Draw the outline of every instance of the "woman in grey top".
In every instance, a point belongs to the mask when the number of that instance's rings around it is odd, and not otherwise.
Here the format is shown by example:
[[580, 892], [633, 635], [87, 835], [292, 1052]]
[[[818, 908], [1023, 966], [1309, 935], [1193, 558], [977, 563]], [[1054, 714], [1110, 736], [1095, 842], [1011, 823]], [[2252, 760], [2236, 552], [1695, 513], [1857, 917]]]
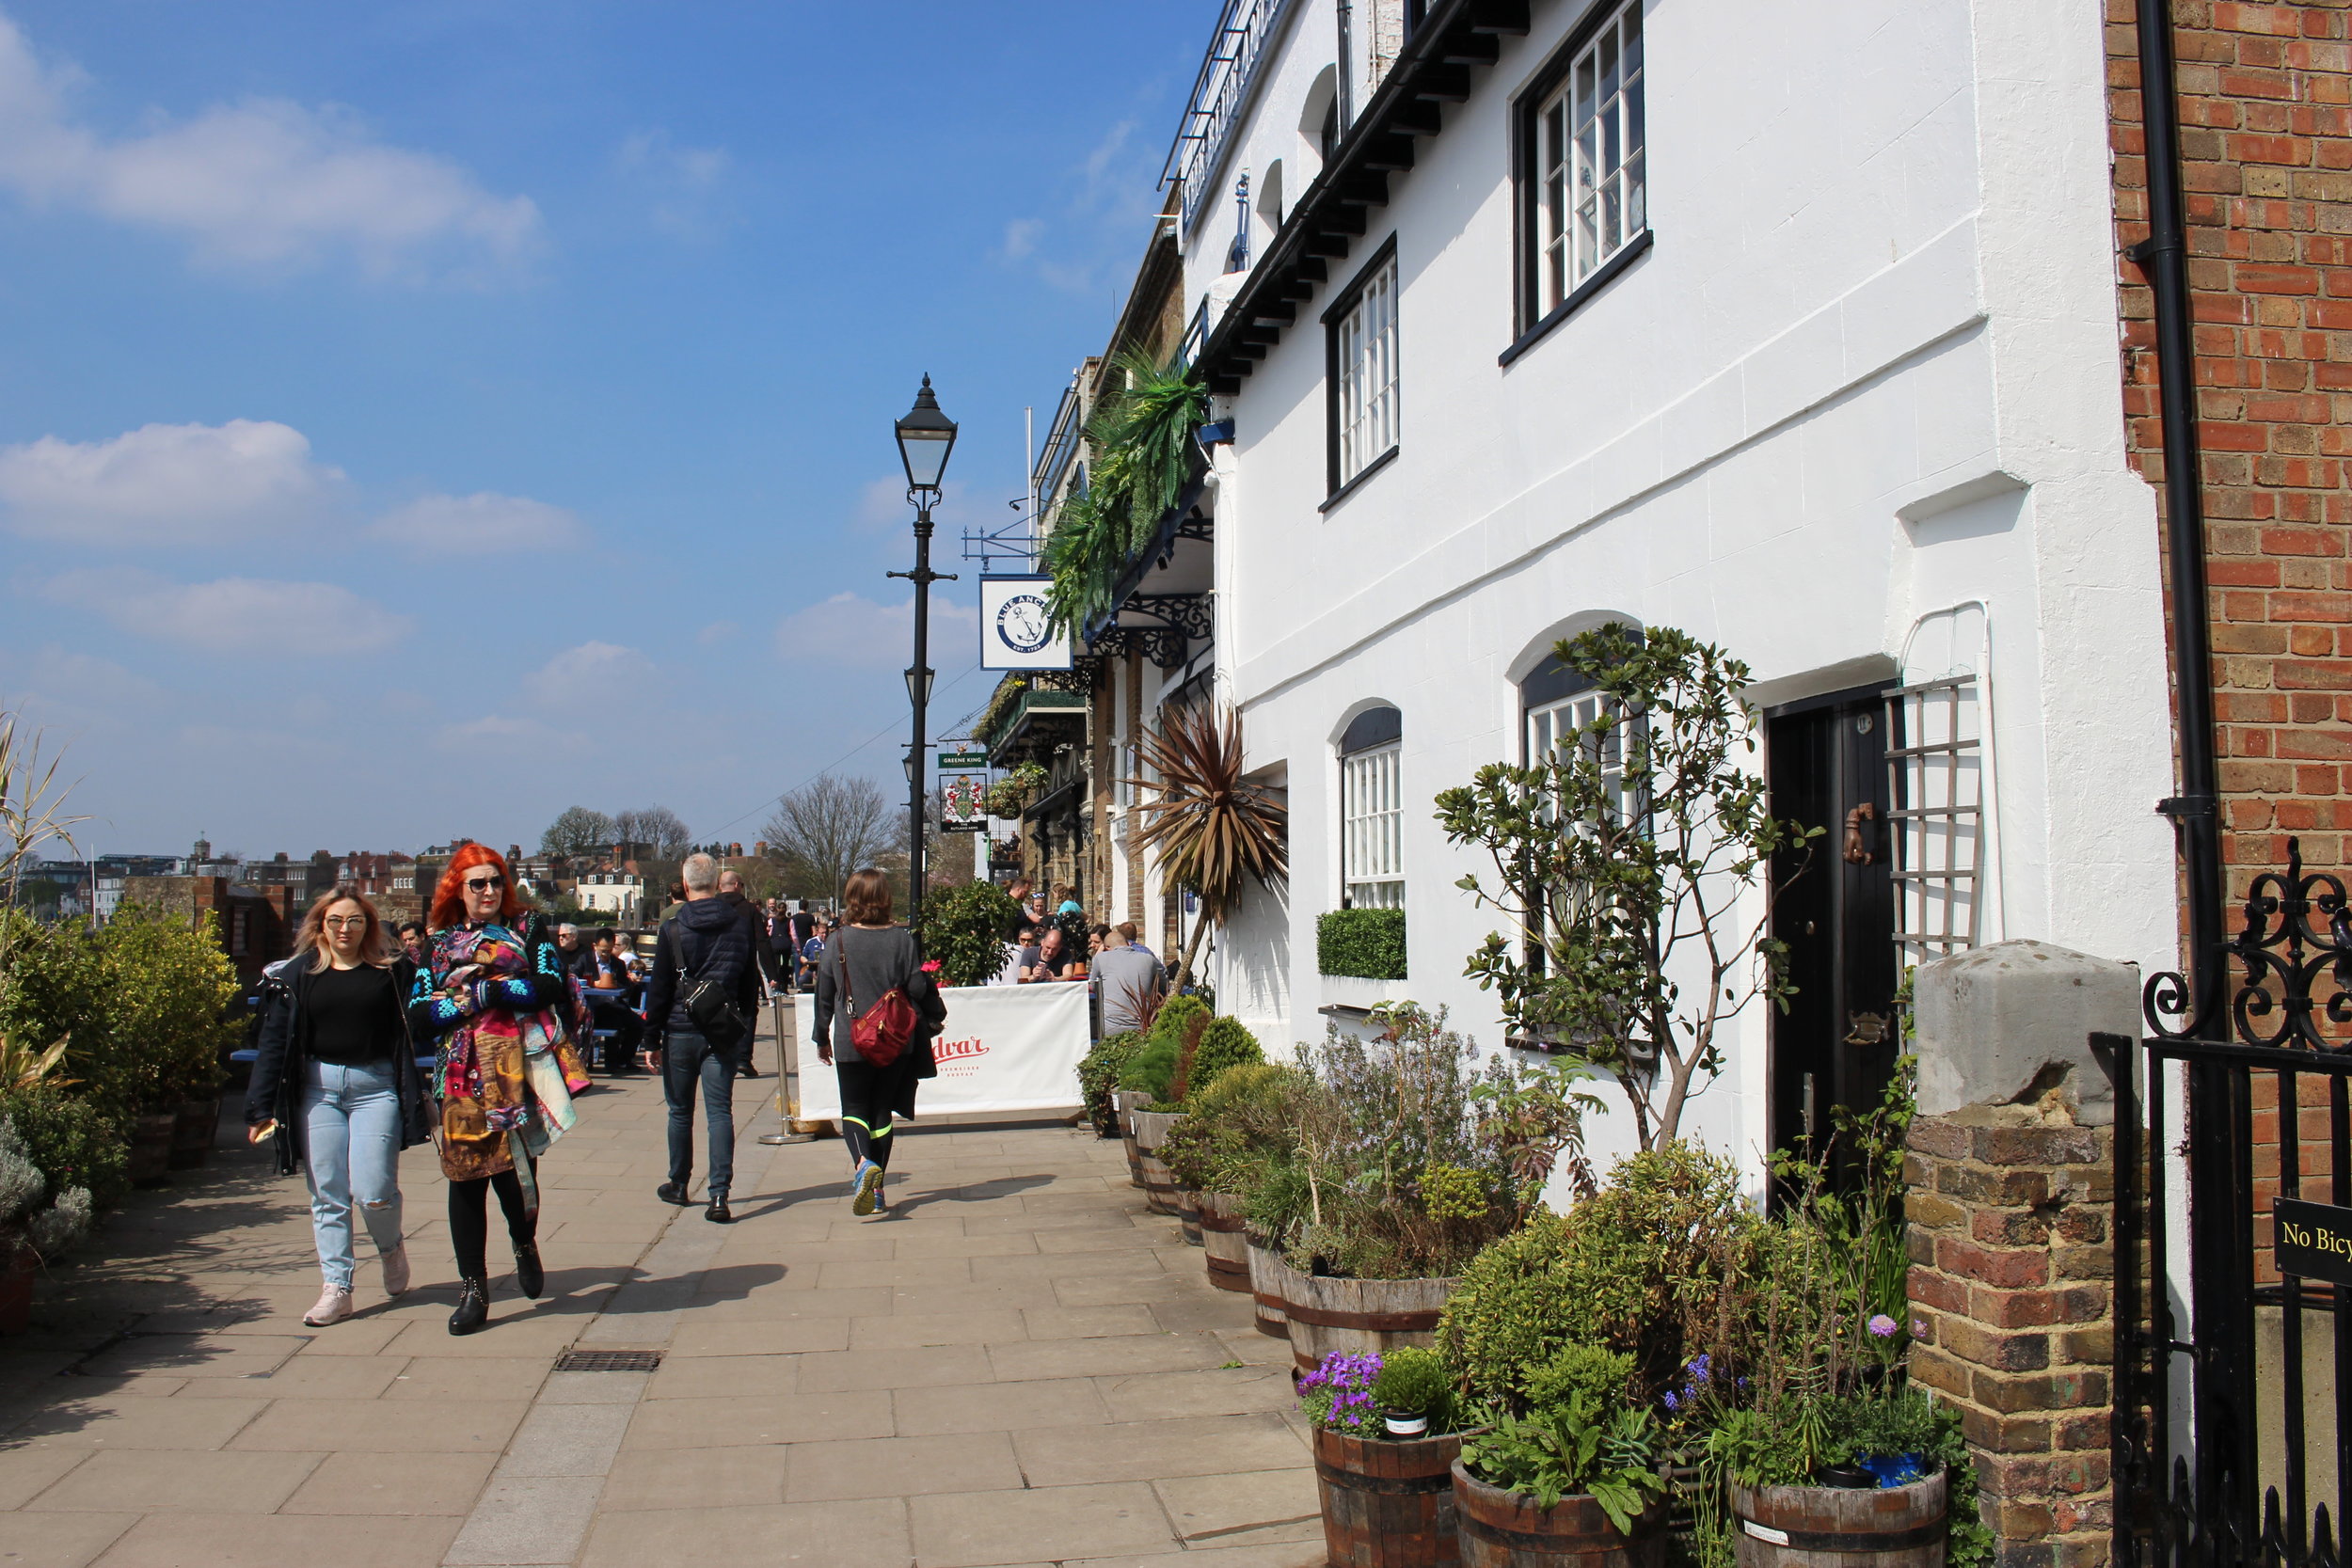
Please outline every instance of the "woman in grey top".
[[[930, 1043], [946, 1013], [932, 976], [924, 973], [914, 934], [892, 922], [892, 900], [886, 879], [870, 867], [854, 873], [845, 884], [845, 921], [826, 942], [817, 973], [815, 1041], [820, 1060], [834, 1067], [838, 1082], [845, 1145], [852, 1162], [852, 1212], [862, 1217], [887, 1209], [882, 1185], [890, 1156], [893, 1117], [913, 1117], [917, 1081], [937, 1074]], [[916, 1011], [918, 1027], [897, 1061], [886, 1068], [875, 1068], [860, 1055], [853, 1041], [851, 1022], [893, 988], [902, 990]]]

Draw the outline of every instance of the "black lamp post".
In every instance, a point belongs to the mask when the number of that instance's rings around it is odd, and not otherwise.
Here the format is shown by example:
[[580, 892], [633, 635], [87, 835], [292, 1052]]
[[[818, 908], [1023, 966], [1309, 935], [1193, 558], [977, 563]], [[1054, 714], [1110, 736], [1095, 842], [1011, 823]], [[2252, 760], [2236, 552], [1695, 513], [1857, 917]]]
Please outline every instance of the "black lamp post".
[[927, 710], [934, 672], [928, 666], [928, 592], [932, 581], [955, 579], [955, 574], [937, 574], [928, 564], [932, 528], [931, 510], [940, 497], [944, 471], [956, 438], [957, 425], [941, 412], [926, 373], [913, 409], [896, 423], [896, 436], [909, 484], [908, 499], [917, 509], [914, 526], [916, 555], [914, 570], [887, 574], [914, 582], [914, 664], [904, 673], [913, 711], [913, 735], [905, 767], [910, 787], [909, 920], [912, 925], [919, 911], [925, 889], [925, 777]]

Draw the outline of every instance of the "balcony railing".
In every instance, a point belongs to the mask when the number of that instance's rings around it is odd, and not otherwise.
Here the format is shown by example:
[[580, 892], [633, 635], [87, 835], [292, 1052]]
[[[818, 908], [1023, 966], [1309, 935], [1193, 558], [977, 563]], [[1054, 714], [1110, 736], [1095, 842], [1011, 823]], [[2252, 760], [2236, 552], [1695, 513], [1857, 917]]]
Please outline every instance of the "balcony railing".
[[1162, 175], [1162, 188], [1171, 177], [1182, 180], [1181, 209], [1185, 231], [1189, 235], [1217, 172], [1227, 139], [1243, 108], [1265, 47], [1287, 15], [1294, 0], [1226, 0]]
[[1082, 435], [1080, 377], [1074, 376], [1060, 400], [1034, 469], [1032, 479], [1034, 493], [1041, 508], [1050, 510], [1062, 477], [1077, 454]]

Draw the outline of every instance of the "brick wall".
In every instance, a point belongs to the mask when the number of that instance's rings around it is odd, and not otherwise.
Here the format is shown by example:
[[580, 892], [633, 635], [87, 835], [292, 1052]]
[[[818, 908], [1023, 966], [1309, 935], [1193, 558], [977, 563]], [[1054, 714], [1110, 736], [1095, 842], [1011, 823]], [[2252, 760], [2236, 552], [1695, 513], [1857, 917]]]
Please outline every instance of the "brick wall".
[[1913, 1326], [1912, 1375], [1959, 1409], [1979, 1473], [1981, 1514], [1995, 1535], [1997, 1568], [2094, 1568], [2107, 1560], [2112, 1510], [2110, 1442], [2112, 1130], [2074, 1126], [2060, 1110], [1998, 1104], [1913, 1121], [1906, 1165]]
[[[2312, 866], [2344, 866], [2351, 824], [2352, 777], [2352, 567], [2348, 567], [2345, 457], [2352, 445], [2352, 27], [2346, 1], [2265, 4], [2176, 0], [2173, 6], [2208, 543], [2225, 874], [2233, 899], [2255, 871], [2283, 865], [2286, 836], [2296, 835]], [[2137, 33], [2131, 0], [2106, 0], [2118, 251], [2147, 234]], [[2163, 481], [2152, 297], [2138, 268], [2120, 260], [2126, 411], [2134, 463], [2153, 484]]]

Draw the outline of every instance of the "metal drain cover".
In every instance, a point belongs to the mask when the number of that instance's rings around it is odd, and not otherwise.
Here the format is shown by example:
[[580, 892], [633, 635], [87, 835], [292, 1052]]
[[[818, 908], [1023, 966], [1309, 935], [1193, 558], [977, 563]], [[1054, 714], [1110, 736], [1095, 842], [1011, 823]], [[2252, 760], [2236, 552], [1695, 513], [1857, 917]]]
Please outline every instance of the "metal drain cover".
[[601, 1372], [606, 1371], [648, 1372], [658, 1370], [663, 1358], [660, 1351], [587, 1351], [569, 1349], [559, 1354], [553, 1366], [556, 1371]]

